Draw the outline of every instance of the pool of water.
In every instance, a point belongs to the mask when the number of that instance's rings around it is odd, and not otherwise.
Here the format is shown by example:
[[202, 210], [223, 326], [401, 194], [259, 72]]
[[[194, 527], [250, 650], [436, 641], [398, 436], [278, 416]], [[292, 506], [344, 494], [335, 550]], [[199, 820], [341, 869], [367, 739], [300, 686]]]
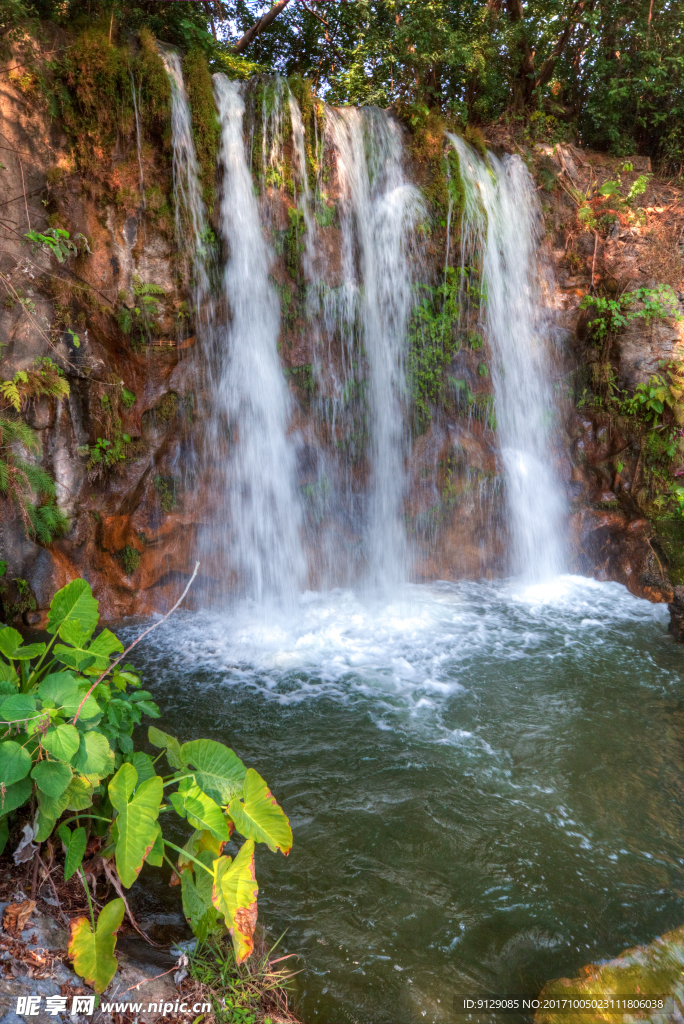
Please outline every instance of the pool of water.
[[287, 616], [245, 608], [230, 615], [179, 614], [141, 643], [135, 658], [163, 709], [162, 727], [184, 739], [207, 735], [230, 745], [266, 778], [291, 819], [295, 846], [287, 859], [258, 848], [259, 919], [273, 939], [287, 929], [284, 947], [301, 955], [297, 1008], [305, 1022], [450, 1022], [458, 994], [537, 993], [543, 983], [684, 923], [682, 710], [684, 651], [666, 634], [667, 609], [633, 598], [622, 586], [566, 576], [544, 586], [526, 587], [513, 583], [411, 585], [387, 600], [362, 599], [349, 592], [304, 595], [296, 612]]

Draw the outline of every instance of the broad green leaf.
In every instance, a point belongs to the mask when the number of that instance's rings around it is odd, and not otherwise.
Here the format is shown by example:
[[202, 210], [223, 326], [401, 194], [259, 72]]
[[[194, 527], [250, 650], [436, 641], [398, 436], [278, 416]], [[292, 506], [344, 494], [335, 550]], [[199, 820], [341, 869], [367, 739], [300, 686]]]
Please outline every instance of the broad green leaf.
[[[209, 935], [222, 930], [217, 909], [212, 905], [212, 877], [206, 872], [198, 869], [195, 878], [190, 870], [181, 872], [182, 901], [185, 916], [195, 935], [202, 943]], [[212, 855], [205, 852], [204, 856], [200, 855], [199, 860], [211, 867], [213, 860]]]
[[[79, 686], [78, 679], [71, 673], [65, 672], [49, 674], [40, 684], [37, 690], [38, 695], [43, 699], [52, 701], [56, 707], [63, 708], [66, 717], [74, 717], [87, 690], [85, 685]], [[90, 696], [86, 700], [78, 718], [86, 721], [101, 713], [101, 709], [94, 697]]]
[[146, 700], [139, 700], [136, 705], [138, 709], [149, 717], [157, 718], [162, 717], [158, 707], [154, 702]]
[[189, 779], [182, 782], [178, 792], [171, 795], [170, 799], [178, 814], [182, 817], [186, 817], [191, 825], [198, 830], [208, 830], [220, 840], [226, 841], [230, 840], [230, 833], [221, 808], [195, 784]]
[[81, 734], [72, 724], [61, 724], [50, 727], [42, 740], [43, 747], [56, 758], [62, 761], [69, 762], [79, 748]]
[[68, 787], [72, 779], [72, 771], [68, 764], [60, 761], [52, 761], [44, 760], [37, 763], [31, 772], [31, 776], [36, 782], [40, 790], [53, 799], [58, 800]]
[[0, 819], [0, 856], [3, 853], [9, 836], [9, 829], [7, 816]]
[[31, 766], [31, 756], [23, 745], [10, 740], [0, 744], [0, 781], [8, 786], [26, 777], [29, 773]]
[[23, 644], [23, 638], [19, 632], [11, 627], [6, 626], [0, 629], [0, 652], [8, 658], [14, 658], [14, 652]]
[[96, 774], [101, 778], [111, 773], [115, 765], [114, 756], [106, 736], [98, 731], [91, 731], [81, 735], [79, 749], [70, 761], [76, 772], [86, 775]]
[[242, 762], [231, 749], [216, 741], [201, 738], [184, 744], [181, 748], [181, 760], [194, 766], [197, 770], [194, 774], [197, 783], [202, 790], [222, 805], [228, 804], [232, 798], [242, 793], [246, 770]]
[[5, 698], [0, 707], [0, 720], [7, 722], [22, 721], [40, 717], [42, 713], [37, 710], [37, 703], [35, 699], [25, 694], [16, 694], [9, 697]]
[[24, 804], [30, 798], [33, 788], [32, 780], [28, 777], [24, 778], [6, 788], [4, 795], [0, 789], [0, 814], [5, 815]]
[[79, 672], [81, 672], [94, 666], [96, 658], [87, 651], [79, 648], [68, 647], [61, 644], [56, 644], [53, 650], [55, 659], [65, 665]]
[[77, 579], [68, 584], [56, 593], [51, 603], [46, 630], [51, 634], [57, 633], [62, 625], [75, 621], [79, 623], [88, 638], [99, 623], [98, 601], [93, 597], [91, 587], [85, 580]]
[[181, 749], [179, 741], [156, 727], [150, 726], [148, 730], [148, 740], [153, 746], [166, 749], [166, 754], [169, 765], [173, 768], [180, 769], [184, 766], [181, 757]]
[[214, 880], [212, 896], [213, 904], [224, 916], [232, 938], [237, 963], [242, 963], [253, 951], [253, 935], [257, 917], [257, 900], [258, 886], [256, 880], [254, 866], [254, 842], [248, 839], [241, 848], [235, 859], [231, 861], [230, 856], [221, 856], [214, 863]]
[[124, 763], [109, 784], [108, 791], [111, 804], [119, 812], [116, 821], [118, 832], [116, 848], [116, 863], [119, 876], [124, 886], [130, 887], [138, 876], [144, 861], [154, 845], [158, 831], [157, 819], [163, 796], [163, 780], [157, 776], [140, 784], [133, 795], [138, 779], [137, 772], [131, 764]]
[[287, 855], [291, 849], [293, 840], [290, 825], [287, 817], [272, 795], [265, 781], [255, 770], [250, 768], [246, 773], [243, 792], [244, 803], [237, 797], [229, 804], [229, 813], [238, 832], [247, 838], [266, 843], [274, 853], [279, 848], [283, 854]]
[[99, 915], [94, 934], [90, 922], [85, 916], [71, 921], [70, 936], [68, 951], [76, 973], [97, 993], [102, 993], [108, 986], [115, 974], [118, 966], [114, 953], [116, 942], [116, 933], [121, 925], [125, 910], [124, 899], [117, 898], [104, 906]]
[[45, 652], [47, 644], [41, 643], [24, 646], [15, 651], [12, 657], [13, 660], [26, 661], [42, 656]]
[[109, 663], [110, 656], [115, 653], [123, 653], [124, 647], [120, 640], [108, 629], [104, 628], [100, 633], [91, 643], [89, 648], [89, 652], [100, 657], [104, 657]]
[[15, 692], [19, 683], [19, 677], [14, 667], [0, 658], [0, 694], [5, 693], [10, 694]]
[[163, 856], [164, 846], [162, 834], [160, 828], [158, 828], [157, 836], [150, 852], [147, 857], [147, 861], [151, 866], [161, 867], [163, 864]]
[[64, 622], [60, 628], [60, 636], [66, 643], [78, 648], [83, 646], [88, 641], [90, 634], [82, 628], [80, 621], [75, 619]]
[[43, 808], [39, 806], [36, 818], [37, 827], [37, 831], [34, 837], [37, 843], [42, 843], [50, 837], [56, 825], [57, 817], [46, 814]]
[[128, 763], [132, 764], [136, 770], [138, 777], [138, 785], [147, 779], [156, 775], [155, 770], [150, 756], [143, 752], [138, 751], [130, 754], [127, 758]]
[[64, 868], [65, 872], [65, 881], [68, 881], [82, 863], [83, 857], [86, 849], [87, 841], [86, 829], [83, 827], [76, 828], [73, 833], [65, 823], [58, 828], [58, 833], [67, 851]]
[[38, 788], [36, 792], [38, 803], [38, 812], [37, 819], [38, 829], [35, 838], [37, 842], [43, 842], [52, 834], [56, 822], [68, 805], [68, 790], [64, 792], [57, 798], [53, 798]]
[[93, 789], [93, 785], [89, 780], [82, 776], [75, 776], [72, 780], [69, 786], [63, 795], [63, 799], [67, 800], [66, 809], [74, 811], [78, 811], [85, 810], [92, 805]]

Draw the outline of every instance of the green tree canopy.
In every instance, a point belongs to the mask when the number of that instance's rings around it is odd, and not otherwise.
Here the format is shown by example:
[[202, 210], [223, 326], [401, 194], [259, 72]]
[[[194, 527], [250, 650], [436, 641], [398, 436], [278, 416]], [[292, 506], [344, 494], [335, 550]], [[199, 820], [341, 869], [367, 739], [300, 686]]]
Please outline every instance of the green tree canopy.
[[[106, 5], [96, 0], [25, 0], [24, 10], [37, 17], [68, 23], [106, 19], [116, 32], [131, 33], [146, 25], [158, 38], [181, 47], [202, 46], [217, 68], [235, 66], [235, 43], [248, 62], [288, 75], [297, 73], [311, 78], [318, 93], [331, 102], [437, 108], [465, 122], [489, 122], [507, 114], [525, 115], [538, 110], [576, 132], [584, 143], [618, 153], [643, 151], [680, 173], [682, 167], [684, 111], [684, 10], [680, 0], [278, 0], [274, 3], [257, 0], [136, 0], [114, 0]], [[21, 0], [0, 0], [0, 7], [16, 10]]]

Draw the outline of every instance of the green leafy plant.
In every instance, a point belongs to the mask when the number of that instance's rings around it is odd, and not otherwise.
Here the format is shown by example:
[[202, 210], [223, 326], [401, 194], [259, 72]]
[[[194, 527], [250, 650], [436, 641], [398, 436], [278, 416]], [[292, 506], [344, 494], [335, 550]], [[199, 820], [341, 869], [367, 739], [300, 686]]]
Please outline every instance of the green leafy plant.
[[633, 291], [624, 293], [617, 300], [597, 295], [587, 295], [580, 304], [580, 308], [591, 311], [590, 329], [592, 337], [598, 342], [602, 342], [610, 335], [614, 335], [625, 329], [632, 320], [643, 319], [647, 325], [656, 320], [664, 320], [670, 318], [677, 320], [683, 319], [678, 312], [677, 299], [673, 289], [668, 285], [660, 285], [655, 288], [639, 288]]
[[[121, 664], [127, 652], [116, 636], [106, 628], [95, 635], [99, 617], [98, 605], [86, 580], [74, 580], [53, 597], [47, 621], [48, 642], [25, 644], [19, 632], [7, 626], [0, 629], [0, 722], [4, 730], [0, 747], [0, 853], [8, 838], [8, 815], [35, 808], [34, 841], [42, 844], [56, 831], [65, 848], [65, 878], [80, 871], [87, 829], [106, 837], [102, 855], [125, 888], [132, 886], [145, 863], [159, 868], [166, 862], [180, 879], [184, 914], [199, 939], [230, 934], [237, 962], [241, 963], [251, 954], [257, 914], [257, 886], [254, 857], [257, 842], [287, 854], [293, 843], [289, 821], [259, 774], [245, 766], [233, 750], [215, 740], [199, 739], [184, 743], [152, 726], [147, 740], [161, 752], [155, 759], [134, 746], [133, 731], [144, 715], [158, 719], [160, 712], [131, 664]], [[116, 971], [115, 936], [123, 916], [123, 900], [114, 900], [105, 906], [97, 919], [72, 921], [69, 950], [76, 970], [99, 992], [104, 991]], [[170, 840], [165, 822], [173, 816], [186, 822], [190, 832], [182, 848]], [[245, 839], [234, 857], [223, 851], [235, 832]], [[166, 775], [157, 774], [156, 765], [163, 755], [169, 767]], [[175, 864], [170, 861], [167, 850], [179, 855]]]
[[419, 285], [417, 289], [421, 299], [413, 308], [408, 334], [409, 344], [407, 367], [418, 427], [421, 431], [426, 429], [431, 419], [431, 408], [442, 396], [446, 384], [445, 371], [460, 344], [454, 328], [460, 310], [459, 299], [462, 277], [460, 269], [448, 267], [443, 282], [437, 286]]
[[126, 545], [118, 555], [118, 557], [126, 574], [130, 576], [138, 569], [141, 559], [141, 554], [136, 548], [130, 545]]
[[135, 277], [133, 287], [135, 302], [133, 307], [125, 306], [125, 292], [122, 300], [122, 304], [116, 314], [117, 322], [123, 334], [131, 336], [135, 345], [141, 345], [149, 343], [153, 337], [160, 333], [156, 320], [160, 312], [160, 303], [167, 293], [160, 286], [154, 283], [141, 281], [139, 277]]
[[60, 368], [47, 356], [34, 361], [33, 365], [27, 369], [17, 371], [12, 380], [0, 380], [0, 394], [3, 400], [19, 412], [29, 400], [44, 397], [60, 399], [68, 396], [70, 392], [69, 384]]
[[76, 256], [82, 251], [90, 251], [87, 240], [83, 234], [79, 233], [71, 240], [69, 231], [59, 228], [49, 228], [42, 233], [31, 230], [23, 236], [32, 244], [34, 253], [39, 249], [54, 256], [59, 263], [63, 263], [72, 256]]
[[55, 537], [67, 532], [69, 528], [69, 519], [56, 505], [56, 489], [54, 479], [36, 462], [31, 460], [32, 455], [37, 458], [43, 453], [37, 433], [20, 420], [0, 417], [0, 496], [6, 499], [21, 518], [27, 536], [48, 545]]

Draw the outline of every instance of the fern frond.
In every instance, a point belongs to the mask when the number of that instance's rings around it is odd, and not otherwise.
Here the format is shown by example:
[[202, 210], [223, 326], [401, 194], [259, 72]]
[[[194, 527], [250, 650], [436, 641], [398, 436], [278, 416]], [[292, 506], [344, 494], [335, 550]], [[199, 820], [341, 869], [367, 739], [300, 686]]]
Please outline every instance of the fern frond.
[[21, 459], [15, 458], [14, 465], [18, 473], [23, 475], [30, 490], [40, 495], [50, 498], [55, 497], [55, 483], [52, 477], [39, 465]]
[[0, 392], [5, 400], [14, 407], [16, 411], [20, 411], [21, 401], [21, 397], [15, 381], [5, 380], [0, 382]]
[[31, 427], [19, 420], [12, 420], [0, 418], [0, 450], [17, 445], [23, 446], [27, 451], [32, 452], [39, 456], [42, 454], [42, 447], [38, 435]]
[[33, 532], [41, 543], [50, 544], [55, 537], [63, 535], [67, 532], [70, 526], [70, 522], [67, 516], [58, 507], [53, 500], [41, 505], [28, 505], [27, 510]]

